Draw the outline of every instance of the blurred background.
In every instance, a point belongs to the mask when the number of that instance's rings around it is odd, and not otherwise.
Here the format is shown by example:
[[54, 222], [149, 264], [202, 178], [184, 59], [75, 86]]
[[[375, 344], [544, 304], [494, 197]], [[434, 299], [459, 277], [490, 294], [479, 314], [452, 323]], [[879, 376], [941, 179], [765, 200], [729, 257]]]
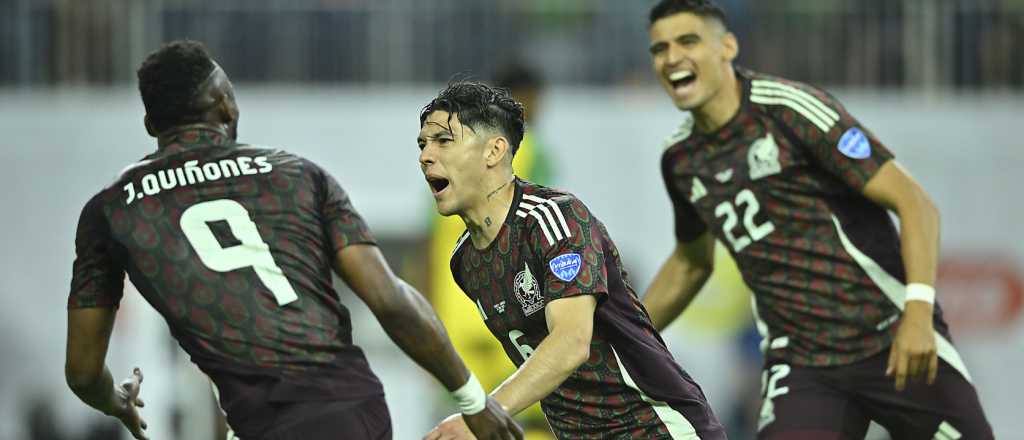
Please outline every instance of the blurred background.
[[[392, 266], [433, 300], [460, 350], [489, 390], [512, 372], [512, 365], [484, 329], [474, 308], [451, 282], [446, 260], [462, 221], [438, 218], [417, 165], [418, 112], [455, 73], [504, 84], [528, 105], [529, 136], [514, 165], [521, 176], [574, 191], [607, 224], [641, 293], [673, 246], [671, 213], [658, 168], [663, 141], [681, 118], [655, 81], [647, 51], [646, 15], [652, 0], [233, 0], [0, 0], [0, 175], [4, 254], [0, 255], [0, 439], [64, 440], [129, 438], [121, 427], [80, 403], [64, 384], [65, 311], [77, 218], [83, 204], [125, 166], [156, 148], [141, 124], [144, 112], [135, 87], [135, 68], [163, 42], [184, 37], [203, 41], [235, 82], [241, 113], [239, 141], [282, 147], [320, 163], [337, 177], [380, 239]], [[1024, 152], [1019, 130], [1024, 118], [1024, 0], [720, 0], [741, 43], [740, 65], [828, 88], [890, 147], [939, 203], [943, 221], [939, 298], [998, 438], [1019, 438], [1024, 426], [1018, 407], [1024, 387], [1019, 371], [1024, 361], [1024, 200], [1019, 191]], [[750, 325], [749, 294], [722, 249], [716, 275], [692, 307], [664, 335], [679, 362], [699, 381], [733, 439], [751, 438], [758, 408], [760, 354]], [[145, 371], [146, 416], [153, 439], [215, 439], [223, 429], [207, 382], [172, 340], [162, 319], [128, 285], [107, 361], [118, 378], [136, 365]], [[417, 439], [455, 408], [440, 386], [394, 347], [369, 313], [339, 282], [340, 297], [352, 310], [356, 337], [386, 387], [397, 439]], [[537, 439], [547, 438], [543, 419], [531, 411], [522, 416]], [[870, 438], [887, 439], [883, 430], [873, 430]]]

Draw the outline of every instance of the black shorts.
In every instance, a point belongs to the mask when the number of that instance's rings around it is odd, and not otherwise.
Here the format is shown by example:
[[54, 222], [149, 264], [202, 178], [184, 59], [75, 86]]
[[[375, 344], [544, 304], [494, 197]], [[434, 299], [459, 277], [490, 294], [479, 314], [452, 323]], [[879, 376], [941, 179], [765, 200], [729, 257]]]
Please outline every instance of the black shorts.
[[384, 396], [370, 398], [359, 402], [302, 402], [292, 403], [280, 408], [275, 420], [279, 420], [270, 431], [256, 439], [242, 437], [241, 440], [392, 440], [392, 428], [389, 413]]
[[767, 362], [762, 375], [762, 405], [760, 414], [758, 440], [831, 440], [864, 439], [870, 420], [885, 427], [893, 439], [981, 440], [993, 438], [993, 433], [979, 402], [975, 388], [965, 377], [966, 371], [958, 357], [952, 360], [959, 369], [940, 357], [938, 373], [934, 384], [909, 383], [904, 391], [896, 392], [893, 378], [885, 375], [889, 350], [851, 365], [824, 368], [791, 366], [781, 362]]

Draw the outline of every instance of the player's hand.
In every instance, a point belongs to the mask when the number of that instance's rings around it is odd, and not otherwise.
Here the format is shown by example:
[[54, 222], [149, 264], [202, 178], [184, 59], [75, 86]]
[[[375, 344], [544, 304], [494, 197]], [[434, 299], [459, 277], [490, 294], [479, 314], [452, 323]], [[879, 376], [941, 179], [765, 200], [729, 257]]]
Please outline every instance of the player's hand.
[[891, 348], [886, 375], [895, 377], [895, 389], [902, 392], [905, 388], [908, 380], [912, 383], [924, 380], [930, 385], [934, 383], [938, 369], [937, 351], [932, 321], [932, 305], [923, 301], [908, 301]]
[[471, 440], [476, 439], [465, 422], [462, 414], [457, 413], [450, 416], [445, 419], [426, 435], [423, 438], [423, 440]]
[[470, 440], [474, 439], [487, 440], [522, 440], [523, 434], [521, 429], [507, 412], [492, 397], [488, 397], [486, 409], [476, 414], [468, 416], [461, 414], [455, 414], [447, 418], [425, 436], [423, 440]]
[[143, 377], [141, 370], [135, 367], [131, 376], [130, 376], [115, 387], [114, 409], [108, 415], [118, 418], [132, 434], [135, 439], [142, 440], [149, 440], [144, 431], [147, 427], [146, 422], [139, 416], [138, 408], [144, 407], [144, 402], [138, 397], [140, 390]]
[[474, 415], [463, 415], [464, 422], [480, 440], [521, 440], [523, 437], [523, 432], [513, 419], [493, 397], [488, 396], [486, 406], [484, 410]]

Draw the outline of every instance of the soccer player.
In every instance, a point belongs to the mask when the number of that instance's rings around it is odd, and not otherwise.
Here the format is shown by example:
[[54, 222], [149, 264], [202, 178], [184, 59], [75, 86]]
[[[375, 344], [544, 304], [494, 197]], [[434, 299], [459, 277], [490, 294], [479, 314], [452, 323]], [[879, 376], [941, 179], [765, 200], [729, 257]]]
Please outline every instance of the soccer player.
[[[615, 246], [601, 222], [574, 195], [527, 182], [514, 176], [511, 162], [524, 134], [523, 107], [505, 91], [475, 82], [453, 82], [422, 110], [418, 140], [421, 167], [442, 216], [460, 215], [468, 228], [455, 245], [451, 263], [452, 275], [477, 308], [481, 318], [518, 369], [491, 394], [512, 415], [539, 401], [554, 433], [558, 438], [724, 439], [726, 435], [697, 384], [675, 363], [630, 285]], [[425, 437], [429, 440], [464, 438], [467, 434], [461, 415], [453, 415]]]
[[69, 304], [66, 376], [70, 388], [87, 404], [122, 421], [136, 438], [145, 438], [145, 424], [138, 415], [141, 372], [137, 371], [120, 387], [115, 387], [104, 360], [126, 272], [143, 297], [165, 318], [172, 334], [201, 370], [211, 378], [228, 422], [241, 439], [391, 439], [390, 419], [381, 386], [360, 349], [352, 343], [349, 314], [332, 287], [331, 269], [335, 270], [372, 311], [395, 343], [452, 391], [476, 436], [493, 439], [522, 438], [519, 429], [505, 411], [485, 393], [454, 351], [439, 320], [421, 294], [391, 273], [369, 230], [338, 183], [316, 164], [283, 150], [236, 143], [239, 113], [230, 81], [200, 43], [177, 40], [151, 54], [138, 71], [147, 131], [159, 140], [157, 150], [129, 168], [85, 205], [79, 223]]
[[[755, 316], [765, 333], [766, 356], [759, 434], [761, 439], [862, 439], [871, 419], [886, 427], [894, 438], [981, 439], [993, 437], [967, 370], [953, 346], [934, 293], [939, 231], [938, 211], [922, 188], [893, 157], [892, 153], [831, 96], [815, 87], [733, 67], [739, 44], [727, 28], [724, 12], [708, 0], [662, 0], [651, 9], [649, 25], [650, 50], [656, 75], [678, 108], [687, 112], [678, 131], [668, 140], [660, 168], [674, 208], [676, 247], [657, 274], [643, 300], [657, 328], [664, 328], [683, 311], [711, 273], [714, 237], [725, 243], [755, 295]], [[901, 234], [893, 225], [888, 210], [900, 216]]]

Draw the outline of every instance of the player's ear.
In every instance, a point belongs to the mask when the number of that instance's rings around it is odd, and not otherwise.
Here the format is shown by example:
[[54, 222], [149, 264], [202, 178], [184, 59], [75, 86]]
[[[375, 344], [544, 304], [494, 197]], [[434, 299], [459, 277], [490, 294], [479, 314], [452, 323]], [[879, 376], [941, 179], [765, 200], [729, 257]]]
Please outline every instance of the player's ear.
[[153, 125], [147, 113], [144, 117], [144, 125], [146, 129], [148, 134], [153, 137], [158, 137], [158, 132]]
[[727, 32], [722, 36], [723, 54], [724, 60], [731, 62], [739, 55], [739, 45], [737, 37], [731, 32]]
[[237, 110], [232, 109], [231, 103], [226, 94], [222, 94], [219, 100], [217, 107], [218, 116], [221, 121], [226, 124], [230, 124], [237, 119]]
[[496, 166], [502, 162], [507, 156], [511, 155], [510, 145], [507, 139], [503, 136], [495, 136], [488, 140], [486, 149], [487, 151], [485, 157], [486, 163], [489, 168]]

